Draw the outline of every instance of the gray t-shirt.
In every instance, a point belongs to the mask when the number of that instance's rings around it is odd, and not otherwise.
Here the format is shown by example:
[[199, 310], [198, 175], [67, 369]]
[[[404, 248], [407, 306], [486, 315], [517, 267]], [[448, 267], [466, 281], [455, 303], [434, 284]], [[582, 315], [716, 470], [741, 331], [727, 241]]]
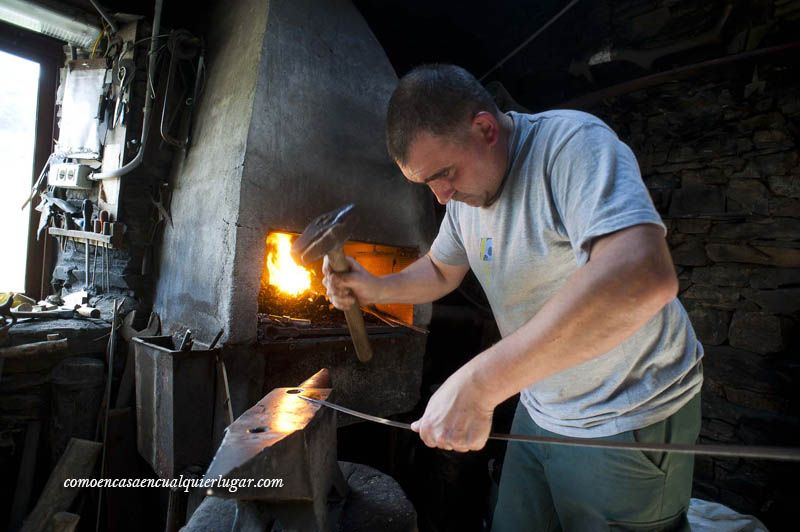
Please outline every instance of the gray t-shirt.
[[[440, 231], [431, 248], [432, 255], [443, 263], [455, 265], [468, 263], [485, 290], [500, 331], [504, 338], [530, 320], [575, 270], [587, 262], [593, 239], [637, 224], [663, 224], [642, 181], [634, 154], [601, 119], [579, 111], [557, 110], [531, 115], [510, 112], [514, 127], [509, 145], [509, 167], [499, 199], [490, 207], [478, 208], [450, 201]], [[704, 353], [681, 303], [675, 298], [629, 338], [607, 353], [523, 389], [521, 399], [534, 421], [546, 430], [568, 436], [601, 437], [641, 428], [669, 417], [699, 392], [702, 382], [701, 358]]]

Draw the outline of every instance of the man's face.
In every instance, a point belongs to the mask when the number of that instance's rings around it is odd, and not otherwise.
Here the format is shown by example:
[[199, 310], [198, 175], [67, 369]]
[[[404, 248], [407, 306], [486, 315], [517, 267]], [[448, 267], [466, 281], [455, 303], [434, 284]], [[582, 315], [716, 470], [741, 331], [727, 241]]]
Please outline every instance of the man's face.
[[474, 207], [489, 206], [496, 198], [505, 171], [504, 167], [498, 169], [498, 162], [492, 147], [497, 146], [494, 137], [488, 137], [479, 129], [474, 127], [460, 139], [452, 139], [434, 135], [427, 132], [420, 133], [411, 144], [406, 164], [399, 164], [400, 169], [409, 181], [428, 185], [441, 205], [451, 200], [463, 202]]

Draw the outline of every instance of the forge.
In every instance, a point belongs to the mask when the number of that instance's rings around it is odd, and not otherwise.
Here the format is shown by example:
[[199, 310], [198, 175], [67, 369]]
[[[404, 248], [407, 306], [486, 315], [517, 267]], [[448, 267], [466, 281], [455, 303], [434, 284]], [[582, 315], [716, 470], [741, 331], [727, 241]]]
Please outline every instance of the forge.
[[[365, 323], [375, 357], [365, 364], [357, 360], [342, 312], [332, 308], [324, 297], [320, 260], [301, 271], [297, 264], [282, 271], [273, 267], [288, 260], [278, 254], [318, 215], [352, 202], [358, 219], [343, 250], [376, 275], [399, 271], [427, 251], [436, 229], [433, 204], [423, 188], [408, 183], [390, 159], [383, 142], [385, 108], [397, 77], [384, 52], [357, 9], [349, 1], [248, 1], [219, 6], [208, 36], [209, 62], [207, 86], [196, 111], [192, 147], [175, 163], [171, 178], [175, 186], [171, 204], [174, 225], [164, 230], [155, 305], [169, 334], [189, 330], [200, 340], [208, 341], [221, 329], [235, 415], [244, 411], [271, 389], [294, 385], [321, 368], [329, 368], [341, 403], [387, 416], [411, 410], [418, 401], [430, 305], [389, 305], [369, 310]], [[300, 272], [304, 287], [279, 287]], [[217, 444], [224, 424], [215, 414]]]

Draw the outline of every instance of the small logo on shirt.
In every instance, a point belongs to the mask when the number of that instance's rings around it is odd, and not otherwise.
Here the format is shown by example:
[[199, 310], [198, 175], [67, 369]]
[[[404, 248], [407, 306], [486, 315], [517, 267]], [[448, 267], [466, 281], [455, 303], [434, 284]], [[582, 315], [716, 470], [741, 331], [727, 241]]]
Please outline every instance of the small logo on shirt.
[[492, 260], [493, 250], [492, 237], [485, 237], [481, 238], [480, 245], [480, 252], [482, 261], [491, 262]]

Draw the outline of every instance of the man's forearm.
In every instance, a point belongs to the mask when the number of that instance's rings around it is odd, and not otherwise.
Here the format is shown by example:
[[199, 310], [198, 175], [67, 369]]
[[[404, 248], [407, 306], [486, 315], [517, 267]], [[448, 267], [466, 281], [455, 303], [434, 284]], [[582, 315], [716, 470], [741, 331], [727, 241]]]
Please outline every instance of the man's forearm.
[[434, 301], [449, 293], [458, 287], [466, 272], [468, 267], [437, 265], [429, 255], [425, 255], [400, 272], [380, 277], [380, 287], [375, 303], [382, 303], [420, 304]]
[[[637, 249], [635, 242], [620, 242], [601, 257], [595, 258], [574, 273], [533, 318], [518, 330], [476, 357], [462, 369], [481, 390], [492, 407], [530, 385], [610, 351], [641, 327], [675, 296], [677, 285], [667, 247], [663, 245], [655, 250], [645, 247]], [[660, 228], [644, 227], [645, 232]]]

